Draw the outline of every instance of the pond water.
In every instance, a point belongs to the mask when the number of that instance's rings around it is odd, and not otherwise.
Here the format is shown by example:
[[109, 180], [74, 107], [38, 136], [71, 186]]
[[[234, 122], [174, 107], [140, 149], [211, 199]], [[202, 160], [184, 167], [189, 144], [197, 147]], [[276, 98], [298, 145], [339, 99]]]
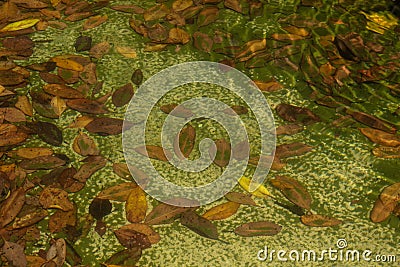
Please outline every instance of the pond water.
[[[93, 44], [108, 42], [111, 46], [110, 51], [94, 61], [97, 67], [97, 80], [104, 82], [101, 90], [95, 94], [94, 98], [110, 93], [129, 82], [135, 69], [143, 70], [144, 81], [168, 67], [191, 61], [219, 61], [231, 58], [217, 51], [219, 47], [238, 46], [240, 52], [248, 41], [266, 39], [266, 51], [274, 56], [268, 59], [258, 55], [262, 62], [236, 62], [235, 68], [247, 75], [252, 80], [273, 81], [282, 85], [279, 90], [262, 93], [273, 112], [276, 127], [291, 123], [276, 114], [276, 107], [282, 103], [307, 108], [322, 118], [319, 122], [303, 126], [304, 130], [292, 135], [277, 135], [276, 145], [300, 142], [312, 146], [312, 150], [302, 155], [281, 159], [286, 164], [283, 169], [270, 171], [263, 183], [277, 200], [284, 203], [290, 203], [269, 181], [277, 175], [284, 175], [295, 179], [305, 187], [312, 197], [311, 212], [331, 216], [342, 221], [341, 225], [330, 227], [313, 227], [302, 224], [299, 216], [276, 204], [273, 198], [253, 198], [259, 206], [241, 205], [237, 213], [227, 219], [215, 221], [221, 241], [204, 238], [185, 227], [176, 220], [170, 224], [156, 225], [152, 228], [161, 235], [161, 241], [144, 250], [136, 266], [296, 266], [395, 266], [395, 263], [335, 261], [326, 257], [321, 261], [287, 262], [277, 259], [262, 261], [257, 258], [257, 253], [267, 247], [269, 251], [314, 250], [319, 253], [323, 250], [338, 249], [338, 240], [345, 239], [348, 245], [343, 250], [372, 251], [371, 258], [377, 255], [396, 255], [399, 262], [399, 216], [392, 215], [382, 223], [373, 223], [370, 218], [371, 209], [383, 188], [400, 181], [399, 175], [400, 159], [387, 159], [374, 156], [371, 151], [377, 146], [357, 129], [367, 127], [346, 114], [347, 109], [369, 114], [400, 127], [398, 62], [400, 54], [399, 25], [386, 28], [379, 34], [365, 15], [378, 14], [397, 24], [397, 18], [390, 14], [390, 1], [304, 1], [246, 1], [260, 4], [259, 14], [249, 16], [224, 7], [224, 2], [205, 5], [219, 7], [218, 18], [211, 24], [199, 27], [195, 19], [180, 27], [191, 35], [199, 31], [210, 36], [216, 42], [210, 52], [202, 51], [192, 43], [167, 45], [162, 51], [146, 52], [149, 39], [137, 33], [129, 26], [130, 17], [143, 21], [143, 15], [119, 12], [108, 7], [125, 4], [133, 4], [147, 9], [156, 5], [156, 1], [135, 1], [111, 1], [107, 7], [97, 10], [99, 14], [109, 16], [105, 23], [86, 31], [82, 29], [83, 21], [69, 22], [64, 30], [50, 28], [30, 34], [30, 38], [36, 42], [33, 55], [29, 59], [16, 61], [22, 66], [44, 62], [57, 55], [75, 54], [88, 55], [87, 51], [77, 53], [73, 45], [80, 35], [91, 36]], [[72, 142], [80, 131], [88, 133], [95, 141], [103, 156], [108, 160], [106, 166], [91, 176], [83, 189], [68, 196], [77, 204], [78, 222], [87, 220], [90, 202], [103, 190], [126, 181], [113, 172], [112, 164], [124, 162], [121, 135], [99, 136], [82, 129], [66, 128], [81, 113], [68, 108], [58, 119], [48, 119], [35, 113], [33, 117], [36, 121], [48, 121], [56, 124], [63, 131], [64, 143], [53, 150], [68, 156], [71, 166], [78, 168], [84, 158], [73, 151]], [[99, 266], [115, 253], [124, 249], [112, 232], [127, 223], [124, 202], [112, 201], [113, 209], [103, 220], [107, 227], [105, 234], [100, 236], [93, 225], [72, 244], [85, 266]], [[230, 105], [245, 105], [241, 99], [223, 88], [207, 84], [191, 84], [168, 93], [157, 105], [147, 120], [147, 143], [160, 146], [160, 130], [167, 116], [157, 108], [163, 105], [182, 102], [195, 97], [212, 97]], [[210, 182], [222, 173], [222, 168], [213, 164], [200, 173], [184, 173], [163, 161], [151, 160], [157, 171], [174, 183], [197, 185]], [[358, 33], [365, 43], [372, 42], [385, 48], [381, 53], [370, 49], [364, 59], [360, 50], [355, 49], [357, 60], [342, 59], [333, 55], [327, 42], [333, 45], [335, 36], [344, 36], [350, 32]], [[233, 230], [242, 223], [270, 220], [283, 228], [278, 234], [270, 236], [244, 237], [235, 234]], [[192, 123], [196, 129], [196, 144], [190, 159], [200, 158], [199, 141], [205, 138], [228, 138], [224, 128], [212, 121], [201, 120]], [[25, 251], [27, 255], [33, 255], [41, 249], [48, 250], [51, 238], [67, 238], [66, 232], [50, 233], [47, 228], [48, 217], [39, 223], [41, 238], [34, 242], [27, 242]], [[247, 130], [252, 151], [260, 151], [260, 133], [252, 112], [240, 116]], [[330, 62], [336, 69], [343, 65], [349, 73], [360, 73], [340, 78], [329, 83], [324, 81], [320, 66]], [[372, 83], [353, 78], [362, 76], [361, 71], [374, 66], [384, 66], [394, 61], [393, 70], [381, 68], [381, 72], [372, 73], [377, 77]], [[297, 40], [289, 40], [272, 34], [286, 33], [284, 28], [289, 26], [303, 28], [309, 33]], [[40, 88], [45, 84], [36, 72], [32, 72], [28, 86], [15, 90], [21, 95]], [[105, 116], [123, 119], [127, 106], [117, 107], [109, 99], [105, 104], [109, 112]], [[328, 107], [315, 100], [330, 94], [343, 101], [339, 106]], [[118, 47], [130, 47], [137, 55], [131, 58], [118, 53]], [[28, 147], [49, 146], [36, 137], [23, 144]], [[220, 199], [197, 209], [198, 214], [227, 201]], [[148, 214], [159, 202], [147, 196]], [[250, 164], [246, 170], [246, 176], [251, 176], [256, 168]], [[245, 192], [238, 184], [232, 191]], [[294, 45], [288, 51], [278, 50], [288, 45]], [[304, 63], [311, 54], [313, 64]], [[27, 176], [32, 177], [45, 174], [40, 172]], [[338, 118], [344, 118], [341, 124], [336, 123]], [[250, 68], [253, 63], [263, 65]], [[169, 6], [173, 1], [165, 1]]]

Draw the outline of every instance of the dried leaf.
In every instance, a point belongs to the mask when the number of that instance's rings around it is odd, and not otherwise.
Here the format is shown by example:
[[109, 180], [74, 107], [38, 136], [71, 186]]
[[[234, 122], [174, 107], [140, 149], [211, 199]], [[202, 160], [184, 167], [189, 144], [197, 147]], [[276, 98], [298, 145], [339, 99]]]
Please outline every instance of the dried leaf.
[[213, 224], [207, 219], [200, 216], [196, 213], [190, 210], [185, 212], [181, 215], [180, 220], [181, 224], [185, 226], [194, 232], [200, 235], [201, 236], [212, 239], [219, 240], [217, 227]]
[[56, 63], [57, 67], [68, 69], [80, 72], [84, 69], [83, 65], [82, 65], [76, 61], [69, 58], [65, 56], [55, 56], [57, 57], [53, 57], [51, 60]]
[[13, 123], [26, 121], [25, 114], [21, 111], [18, 109], [10, 107], [5, 107], [7, 108], [0, 108], [0, 117], [3, 116], [6, 121]]
[[300, 132], [304, 129], [304, 127], [297, 124], [288, 124], [286, 125], [282, 125], [276, 128], [276, 132], [275, 130], [276, 135], [293, 135]]
[[60, 84], [48, 84], [44, 86], [43, 89], [46, 93], [63, 98], [71, 99], [78, 98], [84, 98], [83, 94], [80, 92], [66, 85]]
[[183, 44], [183, 45], [189, 42], [190, 40], [190, 35], [185, 31], [179, 28], [171, 28], [169, 32], [168, 43], [177, 44]]
[[153, 208], [153, 209], [146, 217], [144, 223], [148, 224], [149, 225], [156, 225], [166, 223], [170, 223], [172, 219], [173, 220], [177, 218], [184, 212], [188, 210], [189, 209], [185, 207], [169, 205], [164, 203], [160, 203], [160, 204]]
[[131, 77], [131, 80], [134, 84], [139, 86], [142, 83], [143, 79], [143, 73], [140, 69], [136, 69], [133, 73]]
[[117, 235], [128, 235], [133, 232], [137, 232], [142, 234], [146, 236], [147, 237], [150, 244], [155, 244], [159, 242], [161, 238], [159, 234], [152, 229], [149, 225], [140, 223], [134, 223], [126, 225], [125, 225], [120, 228], [114, 232]]
[[[115, 173], [120, 177], [126, 180], [132, 180], [132, 176], [130, 171], [128, 167], [125, 163], [114, 163], [113, 165], [113, 169], [114, 173]], [[139, 177], [134, 177], [137, 178], [141, 178]]]
[[383, 158], [391, 159], [396, 158], [400, 158], [400, 147], [389, 147], [381, 146], [373, 149], [372, 152], [375, 156]]
[[255, 196], [264, 198], [272, 196], [268, 190], [264, 185], [256, 185], [258, 186], [256, 190], [252, 192], [248, 191], [250, 190], [250, 182], [251, 182], [250, 178], [243, 176], [239, 179], [239, 180], [240, 187], [241, 185], [243, 189]]
[[120, 119], [103, 117], [98, 117], [96, 118], [95, 118], [85, 126], [86, 130], [92, 133], [96, 133], [104, 135], [117, 135], [122, 133], [122, 129], [124, 121]]
[[210, 220], [222, 220], [230, 217], [235, 214], [240, 206], [240, 204], [236, 202], [227, 202], [216, 206], [206, 211], [202, 216], [202, 217], [207, 219]]
[[57, 267], [61, 267], [63, 266], [66, 259], [66, 254], [67, 246], [65, 240], [61, 238], [60, 238], [55, 241], [55, 242], [49, 249], [46, 256], [46, 260], [54, 262]]
[[338, 225], [342, 223], [342, 221], [325, 215], [312, 214], [309, 214], [301, 216], [301, 222], [306, 225], [308, 226], [319, 227], [329, 227]]
[[51, 145], [58, 146], [60, 146], [63, 142], [63, 137], [62, 133], [55, 124], [47, 122], [42, 122], [40, 121], [35, 123], [35, 127], [37, 128], [37, 132], [40, 139], [41, 139], [45, 142]]
[[170, 11], [168, 7], [164, 4], [159, 4], [161, 5], [156, 5], [148, 9], [146, 9], [143, 15], [145, 21], [149, 21], [161, 19], [165, 17]]
[[198, 14], [197, 25], [199, 27], [208, 25], [212, 23], [218, 19], [219, 12], [219, 8], [214, 6], [207, 6]]
[[112, 256], [105, 262], [105, 266], [109, 267], [124, 266], [136, 266], [136, 264], [139, 260], [141, 256], [142, 251], [140, 247], [136, 246], [131, 249], [126, 249], [122, 251], [116, 253]]
[[86, 20], [83, 25], [83, 30], [85, 30], [92, 29], [97, 27], [108, 20], [108, 16], [106, 15], [96, 15]]
[[172, 153], [169, 151], [159, 146], [149, 145], [144, 146], [136, 147], [134, 150], [141, 155], [149, 157], [149, 158], [163, 161], [167, 162], [168, 160], [168, 158], [172, 158]]
[[248, 111], [247, 107], [243, 106], [235, 105], [236, 106], [231, 106], [231, 107], [224, 110], [222, 111], [226, 114], [233, 116], [247, 114], [248, 112]]
[[215, 164], [221, 167], [224, 167], [228, 165], [230, 160], [231, 154], [231, 146], [229, 142], [228, 142], [224, 139], [215, 140], [216, 150], [212, 147], [211, 147], [209, 152], [210, 156]]
[[52, 215], [50, 217], [48, 224], [49, 231], [52, 233], [56, 233], [60, 232], [65, 228], [68, 226], [75, 226], [77, 222], [76, 208], [74, 206], [74, 209], [67, 211], [58, 210]]
[[18, 99], [16, 105], [15, 103], [15, 107], [22, 111], [25, 115], [32, 117], [33, 115], [33, 108], [27, 96], [23, 95], [24, 96], [18, 96]]
[[275, 152], [275, 156], [279, 158], [279, 159], [296, 156], [302, 155], [309, 152], [314, 148], [310, 146], [299, 142], [293, 142], [295, 143], [284, 144], [277, 146]]
[[362, 134], [363, 134], [369, 139], [373, 142], [384, 146], [388, 146], [393, 147], [400, 146], [400, 136], [393, 134], [388, 133], [383, 131], [371, 128], [359, 128]]
[[90, 123], [94, 119], [93, 117], [85, 116], [80, 116], [76, 118], [74, 122], [69, 125], [68, 128], [83, 128]]
[[233, 158], [239, 161], [242, 160], [248, 159], [250, 151], [250, 145], [247, 139], [236, 144], [232, 149], [232, 154]]
[[66, 161], [58, 157], [51, 155], [49, 156], [40, 156], [35, 158], [29, 159], [25, 159], [20, 162], [19, 166], [24, 169], [29, 170], [42, 170], [53, 169], [57, 167], [62, 166], [66, 164]]
[[26, 147], [22, 148], [18, 148], [20, 149], [14, 151], [18, 157], [26, 158], [27, 159], [31, 159], [42, 156], [50, 156], [53, 154], [53, 150], [51, 148], [37, 147]]
[[136, 52], [133, 48], [122, 46], [117, 46], [116, 48], [117, 52], [127, 58], [129, 58], [133, 59], [137, 57], [137, 53]]
[[396, 134], [397, 128], [393, 124], [386, 122], [373, 116], [363, 112], [353, 111], [347, 108], [346, 113], [350, 115], [356, 120], [370, 127], [387, 132], [392, 134]]
[[100, 150], [98, 149], [96, 144], [93, 139], [84, 133], [79, 133], [79, 135], [75, 138], [72, 146], [75, 152], [83, 156], [98, 155], [100, 154]]
[[112, 207], [112, 206], [111, 202], [107, 199], [94, 198], [91, 203], [89, 207], [89, 212], [95, 219], [100, 220], [107, 215], [111, 213]]
[[134, 5], [113, 5], [115, 6], [111, 6], [111, 9], [118, 11], [124, 12], [127, 13], [143, 14], [145, 11], [146, 10], [138, 6]]
[[298, 35], [299, 36], [306, 37], [310, 34], [308, 30], [305, 28], [298, 27], [291, 25], [284, 27], [283, 29], [292, 34]]
[[370, 217], [371, 221], [375, 223], [379, 223], [384, 221], [389, 217], [396, 207], [397, 203], [393, 202], [389, 202], [389, 203], [385, 205], [381, 199], [382, 198], [378, 197], [370, 213]]
[[96, 172], [102, 168], [106, 165], [107, 160], [101, 156], [90, 156], [84, 161], [86, 161], [79, 169], [77, 173], [75, 174], [73, 178], [83, 183], [85, 183], [87, 179], [88, 179]]
[[276, 176], [276, 178], [270, 180], [271, 184], [282, 192], [288, 200], [302, 208], [309, 210], [311, 209], [311, 204], [312, 200], [309, 193], [302, 184], [292, 178], [285, 176]]
[[252, 40], [246, 43], [243, 48], [241, 52], [239, 52], [234, 56], [239, 59], [242, 58], [246, 58], [246, 60], [252, 57], [259, 51], [266, 49], [266, 39], [263, 39], [259, 40]]
[[252, 222], [243, 224], [235, 229], [234, 232], [238, 235], [246, 237], [261, 236], [270, 236], [278, 234], [281, 230], [282, 228], [283, 227], [272, 222], [266, 221], [259, 221], [257, 222]]
[[108, 53], [110, 49], [110, 44], [106, 41], [99, 43], [93, 46], [92, 47], [89, 52], [89, 54], [90, 56], [95, 58], [98, 59], [102, 58], [103, 56], [104, 55]]
[[230, 201], [235, 202], [241, 204], [255, 206], [257, 206], [256, 202], [250, 197], [252, 196], [239, 192], [230, 192], [225, 195], [225, 197]]
[[309, 124], [320, 121], [320, 118], [316, 115], [310, 110], [306, 108], [294, 106], [293, 105], [281, 103], [276, 108], [277, 114], [284, 119], [291, 122], [300, 122], [305, 124]]
[[17, 217], [14, 222], [12, 226], [13, 229], [17, 229], [30, 226], [40, 221], [46, 217], [47, 217], [48, 213], [47, 211], [42, 209], [37, 209], [39, 210], [34, 210], [31, 212], [21, 217]]
[[273, 80], [271, 81], [263, 82], [265, 81], [260, 81], [256, 80], [254, 82], [260, 90], [260, 91], [265, 92], [274, 92], [279, 90], [283, 88], [283, 87], [280, 83]]
[[88, 36], [79, 36], [76, 40], [74, 46], [76, 51], [79, 52], [86, 51], [90, 50], [90, 49], [92, 45], [92, 38]]
[[52, 98], [51, 102], [51, 106], [52, 106], [55, 113], [56, 114], [59, 116], [66, 110], [67, 106], [65, 100], [64, 100], [58, 96], [56, 96]]
[[10, 242], [4, 240], [4, 244], [2, 248], [2, 250], [10, 266], [19, 267], [26, 267], [27, 265], [27, 261], [26, 256], [24, 252], [24, 248], [20, 245], [16, 243]]
[[133, 230], [127, 229], [119, 229], [114, 231], [114, 233], [121, 244], [129, 249], [131, 249], [135, 247], [138, 247], [142, 249], [150, 248], [151, 244], [148, 237], [144, 234]]
[[174, 143], [174, 151], [177, 156], [181, 159], [188, 158], [194, 147], [195, 143], [196, 135], [195, 128], [189, 124], [187, 124], [180, 132], [177, 136]]
[[22, 208], [25, 202], [25, 190], [21, 187], [16, 190], [12, 192], [11, 193], [8, 197], [2, 204], [0, 208], [0, 228], [2, 228], [14, 220]]
[[104, 106], [104, 105], [94, 100], [87, 99], [83, 98], [78, 98], [80, 99], [72, 99], [67, 101], [66, 104], [69, 108], [76, 110], [83, 113], [96, 114], [103, 114], [108, 112], [108, 111]]
[[271, 35], [272, 38], [278, 41], [293, 41], [300, 40], [304, 39], [304, 36], [301, 36], [294, 34], [276, 33]]
[[182, 11], [189, 7], [193, 5], [193, 1], [191, 0], [175, 0], [172, 4], [172, 9], [176, 12]]
[[146, 195], [144, 191], [139, 187], [138, 186], [134, 188], [133, 188], [127, 199], [125, 206], [126, 213], [126, 217], [129, 222], [135, 223], [143, 221], [146, 216], [147, 208], [147, 204]]
[[112, 96], [112, 100], [113, 104], [117, 107], [121, 107], [129, 103], [134, 94], [134, 90], [132, 85], [131, 83], [127, 83], [127, 84], [121, 87], [114, 92]]
[[164, 105], [160, 107], [160, 110], [165, 113], [168, 114], [178, 117], [184, 118], [188, 118], [193, 116], [194, 115], [192, 111], [188, 109], [181, 105], [173, 104], [167, 104], [169, 105]]
[[400, 182], [398, 182], [384, 188], [379, 197], [384, 205], [389, 205], [392, 203], [396, 203], [400, 201]]
[[50, 208], [54, 208], [66, 211], [72, 210], [74, 208], [73, 204], [68, 198], [68, 193], [62, 189], [50, 187], [47, 187], [42, 190], [39, 199], [40, 204], [46, 209]]
[[101, 199], [113, 200], [116, 201], [123, 202], [127, 201], [128, 198], [133, 189], [137, 187], [138, 186], [134, 183], [130, 182], [125, 182], [127, 183], [122, 183], [108, 188], [102, 191], [98, 194], [96, 198]]

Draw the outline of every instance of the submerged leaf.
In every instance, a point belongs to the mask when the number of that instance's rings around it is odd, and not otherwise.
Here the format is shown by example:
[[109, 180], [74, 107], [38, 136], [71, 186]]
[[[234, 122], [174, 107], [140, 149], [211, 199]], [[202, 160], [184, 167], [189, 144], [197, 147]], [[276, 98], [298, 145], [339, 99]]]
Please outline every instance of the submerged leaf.
[[371, 128], [359, 128], [362, 134], [363, 134], [369, 139], [373, 142], [384, 146], [388, 146], [393, 147], [400, 146], [400, 136], [393, 134], [387, 133], [387, 132]]
[[210, 149], [209, 153], [214, 163], [220, 167], [224, 167], [228, 165], [231, 157], [231, 146], [229, 142], [228, 142], [224, 139], [220, 139], [215, 141], [216, 151], [212, 146]]
[[71, 210], [74, 208], [73, 204], [68, 198], [68, 193], [65, 191], [61, 189], [52, 187], [46, 187], [41, 193], [39, 199], [40, 204], [46, 209], [51, 208], [62, 209], [60, 210], [67, 211]]
[[172, 221], [171, 220], [175, 219], [179, 216], [184, 212], [188, 210], [188, 208], [184, 207], [169, 205], [164, 203], [160, 203], [160, 204], [153, 208], [153, 209], [147, 216], [144, 222], [147, 224], [152, 225], [156, 225], [165, 223], [169, 223]]
[[22, 208], [25, 202], [25, 190], [21, 187], [16, 190], [12, 192], [9, 196], [2, 204], [0, 208], [0, 228], [2, 228], [14, 220]]
[[319, 227], [329, 227], [338, 225], [342, 223], [342, 221], [335, 218], [330, 217], [325, 215], [312, 214], [309, 214], [301, 216], [301, 222], [306, 225], [308, 226]]
[[100, 220], [107, 215], [111, 213], [112, 207], [112, 206], [111, 202], [107, 199], [94, 198], [91, 203], [89, 207], [89, 212], [95, 219]]
[[88, 136], [87, 134], [83, 133], [79, 133], [79, 135], [75, 138], [72, 146], [75, 152], [83, 156], [98, 155], [100, 154], [100, 150], [98, 149], [96, 144], [93, 139]]
[[114, 92], [112, 96], [112, 100], [113, 104], [117, 107], [121, 107], [125, 105], [130, 101], [134, 94], [134, 92], [133, 87], [131, 83], [129, 83], [121, 87]]
[[181, 159], [188, 158], [193, 149], [195, 144], [196, 134], [195, 128], [189, 124], [187, 124], [180, 132], [177, 136], [174, 143], [174, 151], [177, 156]]
[[103, 190], [98, 194], [96, 198], [101, 199], [105, 199], [123, 202], [127, 201], [128, 198], [133, 189], [137, 187], [138, 186], [134, 183], [130, 182], [126, 182], [126, 183], [119, 184], [108, 188]]
[[146, 216], [147, 208], [147, 204], [146, 195], [144, 191], [138, 186], [134, 188], [131, 191], [125, 204], [126, 217], [129, 222], [135, 223], [143, 221]]
[[320, 121], [320, 118], [307, 108], [299, 107], [288, 104], [280, 103], [276, 108], [276, 110], [279, 116], [288, 121], [293, 122], [300, 122], [305, 124], [309, 124]]
[[309, 152], [313, 149], [311, 146], [304, 144], [300, 142], [293, 142], [295, 143], [284, 144], [277, 146], [275, 152], [275, 156], [279, 158], [279, 159], [296, 156], [302, 155]]
[[282, 192], [288, 200], [302, 208], [309, 210], [311, 209], [311, 204], [312, 200], [310, 195], [303, 185], [298, 182], [292, 178], [285, 176], [276, 176], [276, 178], [270, 180], [271, 184]]
[[394, 210], [396, 207], [397, 203], [393, 202], [390, 202], [386, 204], [382, 201], [380, 197], [378, 197], [374, 204], [374, 205], [370, 213], [370, 218], [372, 222], [377, 223], [385, 221], [391, 214]]
[[190, 210], [185, 212], [181, 215], [180, 220], [181, 224], [185, 226], [194, 232], [200, 235], [201, 236], [212, 239], [219, 240], [217, 227], [213, 224], [207, 219], [200, 216], [196, 213]]
[[270, 236], [275, 235], [281, 231], [282, 227], [272, 222], [266, 221], [261, 221], [257, 222], [252, 222], [243, 224], [235, 229], [234, 232], [238, 235], [246, 237], [261, 236]]
[[230, 192], [225, 195], [225, 197], [230, 201], [235, 202], [241, 204], [255, 206], [257, 206], [256, 202], [252, 199], [250, 195], [239, 192]]
[[236, 202], [227, 202], [216, 206], [206, 211], [202, 216], [202, 217], [207, 219], [210, 220], [222, 220], [230, 217], [235, 214], [240, 206], [240, 204]]
[[105, 263], [105, 265], [110, 267], [115, 266], [136, 266], [136, 264], [139, 260], [141, 256], [142, 252], [140, 251], [142, 251], [140, 247], [137, 246], [130, 249], [126, 249], [122, 251], [116, 253], [108, 259]]
[[144, 146], [136, 147], [134, 150], [138, 153], [144, 156], [146, 156], [152, 159], [160, 160], [166, 162], [168, 162], [168, 158], [172, 158], [172, 156], [171, 152], [159, 146], [151, 145], [148, 145]]
[[255, 191], [251, 192], [249, 191], [250, 189], [250, 185], [251, 179], [247, 177], [243, 176], [239, 179], [239, 184], [241, 185], [243, 189], [255, 196], [264, 198], [272, 196], [268, 190], [264, 185], [257, 185], [256, 184], [257, 188]]

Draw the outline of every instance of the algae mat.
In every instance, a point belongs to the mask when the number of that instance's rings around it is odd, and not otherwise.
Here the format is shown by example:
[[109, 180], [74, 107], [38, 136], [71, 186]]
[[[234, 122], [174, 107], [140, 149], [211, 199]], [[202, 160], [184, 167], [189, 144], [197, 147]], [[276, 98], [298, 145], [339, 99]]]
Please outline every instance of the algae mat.
[[[396, 131], [400, 128], [399, 69], [400, 48], [398, 19], [390, 12], [392, 1], [242, 1], [238, 0], [94, 2], [17, 0], [1, 3], [0, 22], [0, 115], [1, 261], [4, 266], [252, 266], [328, 266], [396, 266], [399, 255], [399, 178], [400, 138]], [[137, 93], [141, 84], [162, 70], [178, 64], [193, 61], [221, 62], [242, 72], [255, 82], [273, 112], [276, 129], [276, 155], [264, 155], [272, 167], [261, 188], [249, 195], [245, 178], [223, 198], [198, 208], [168, 207], [144, 193], [136, 183], [146, 182], [149, 178], [139, 164], [131, 176], [125, 163], [121, 134], [123, 121], [130, 98]], [[251, 157], [244, 177], [253, 176], [261, 152], [260, 133], [254, 111], [239, 97], [225, 88], [208, 84], [190, 84], [173, 89], [157, 103], [147, 119], [146, 134], [147, 149], [156, 170], [169, 181], [186, 186], [200, 185], [212, 182], [227, 168], [230, 154], [237, 157], [237, 149], [230, 153], [229, 135], [220, 124], [204, 118], [191, 120], [181, 134], [183, 141], [177, 145], [190, 160], [201, 158], [200, 141], [209, 138], [216, 142], [216, 160], [200, 173], [188, 173], [177, 169], [167, 162], [161, 150], [160, 131], [168, 115], [183, 120], [192, 116], [190, 108], [173, 111], [175, 105], [194, 98], [214, 98], [228, 105], [246, 127]]]

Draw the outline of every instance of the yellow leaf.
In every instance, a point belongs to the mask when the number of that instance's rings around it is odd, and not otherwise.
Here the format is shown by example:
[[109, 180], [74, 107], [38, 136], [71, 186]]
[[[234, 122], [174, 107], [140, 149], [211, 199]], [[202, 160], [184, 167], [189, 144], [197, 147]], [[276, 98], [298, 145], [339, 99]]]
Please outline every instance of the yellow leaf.
[[57, 67], [76, 71], [81, 72], [84, 70], [84, 67], [79, 63], [73, 60], [67, 58], [67, 56], [57, 56], [52, 58], [52, 61], [56, 63]]
[[54, 96], [51, 101], [51, 105], [56, 115], [57, 114], [59, 116], [65, 111], [67, 107], [66, 104], [65, 100], [59, 97], [60, 96]]
[[143, 221], [146, 215], [147, 207], [146, 193], [139, 187], [135, 187], [135, 189], [134, 187], [129, 195], [125, 205], [126, 217], [129, 222], [135, 223]]
[[0, 95], [5, 89], [5, 87], [1, 85], [0, 86]]
[[249, 190], [251, 179], [247, 177], [243, 176], [239, 179], [239, 184], [248, 192], [255, 196], [265, 198], [269, 196], [272, 197], [272, 196], [264, 185], [255, 185], [258, 186], [256, 190], [252, 192]]
[[239, 208], [240, 204], [235, 202], [227, 202], [216, 206], [210, 209], [203, 214], [202, 217], [205, 218], [209, 220], [220, 220], [225, 219], [235, 214]]
[[[24, 96], [18, 96], [17, 102], [15, 105], [15, 107], [22, 111], [25, 115], [33, 117], [33, 108], [27, 96], [23, 95]], [[1, 88], [0, 90], [1, 92]]]
[[137, 53], [136, 52], [133, 48], [128, 47], [124, 47], [121, 46], [117, 47], [116, 48], [117, 52], [125, 57], [130, 58], [135, 58], [137, 57]]
[[15, 31], [25, 29], [33, 26], [41, 20], [37, 19], [25, 19], [23, 20], [14, 22], [7, 25], [0, 30], [0, 32], [4, 32]]

